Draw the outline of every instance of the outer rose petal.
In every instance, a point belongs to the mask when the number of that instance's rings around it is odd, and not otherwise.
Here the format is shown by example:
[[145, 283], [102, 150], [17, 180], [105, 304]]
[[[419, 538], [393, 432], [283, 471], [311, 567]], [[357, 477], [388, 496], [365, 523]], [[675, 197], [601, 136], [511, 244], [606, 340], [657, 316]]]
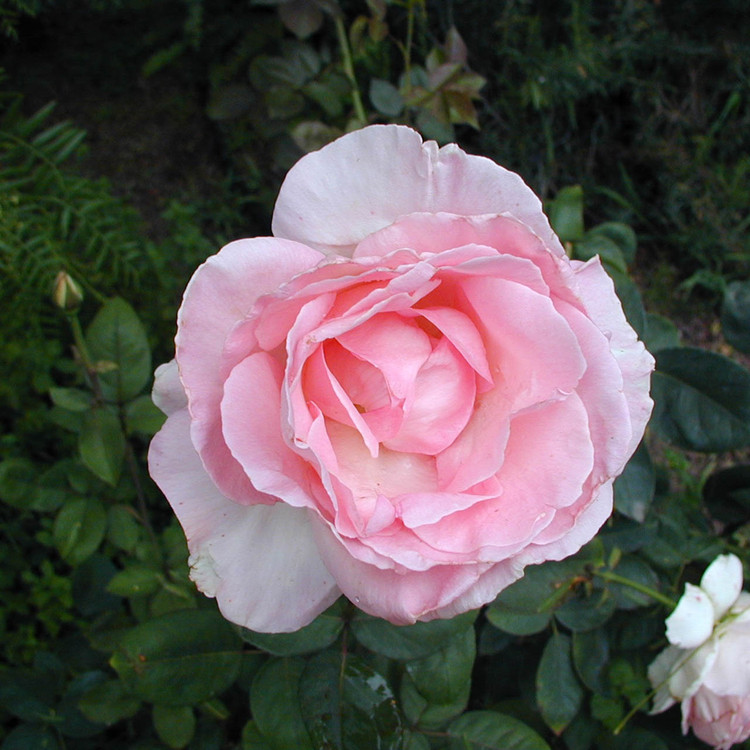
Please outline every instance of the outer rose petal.
[[729, 622], [724, 631], [718, 630], [719, 650], [716, 658], [704, 681], [704, 685], [716, 694], [738, 696], [743, 695], [750, 696], [750, 639], [750, 625]]
[[293, 239], [330, 252], [351, 255], [354, 245], [372, 233], [392, 224], [398, 217], [415, 212], [446, 212], [463, 215], [510, 213], [531, 228], [552, 248], [562, 255], [563, 251], [558, 239], [552, 232], [539, 200], [518, 175], [483, 157], [468, 155], [453, 143], [440, 149], [434, 141], [423, 142], [419, 134], [407, 127], [392, 125], [376, 125], [351, 133], [304, 157], [289, 171], [279, 193], [274, 212], [272, 227], [275, 236]]
[[190, 406], [192, 440], [206, 467], [219, 489], [228, 497], [242, 503], [265, 502], [254, 489], [250, 481], [227, 448], [221, 435], [220, 405], [224, 379], [228, 373], [220, 371], [230, 363], [222, 362], [222, 354], [227, 337], [234, 326], [248, 314], [259, 297], [272, 292], [295, 275], [314, 266], [323, 259], [318, 252], [300, 244], [272, 238], [255, 238], [231, 243], [209, 259], [196, 271], [187, 287], [178, 316], [178, 332], [176, 338], [176, 357]]
[[673, 696], [669, 689], [669, 678], [674, 672], [685, 655], [685, 651], [674, 646], [667, 646], [649, 666], [647, 671], [649, 679], [656, 690], [653, 701], [652, 714], [660, 713], [671, 707], [682, 696]]
[[750, 696], [720, 696], [713, 694], [710, 690], [700, 689], [692, 699], [683, 703], [683, 733], [687, 732], [688, 727], [692, 728], [697, 737], [719, 750], [728, 750], [735, 744], [742, 742], [750, 736]]
[[649, 396], [649, 381], [655, 364], [654, 360], [625, 318], [620, 301], [615, 292], [613, 281], [604, 270], [598, 256], [585, 263], [571, 262], [575, 269], [581, 296], [588, 315], [597, 327], [609, 337], [611, 350], [622, 372], [624, 392], [630, 412], [633, 435], [627, 452], [628, 457], [635, 451], [641, 439], [654, 404]]
[[149, 454], [150, 473], [169, 500], [186, 534], [190, 551], [191, 577], [206, 595], [215, 596], [222, 614], [231, 621], [254, 630], [266, 632], [289, 632], [299, 629], [332, 604], [340, 593], [332, 577], [322, 562], [312, 535], [308, 512], [284, 504], [248, 506], [239, 505], [222, 496], [204, 469], [189, 439], [190, 416], [184, 408], [172, 415], [151, 443]]
[[688, 649], [694, 648], [705, 642], [712, 633], [714, 624], [713, 613], [713, 604], [707, 594], [699, 587], [686, 583], [684, 593], [675, 609], [666, 621], [667, 628], [666, 633], [670, 643], [681, 648]]
[[487, 565], [440, 565], [425, 571], [400, 573], [393, 570], [384, 570], [355, 559], [328, 529], [321, 524], [316, 524], [316, 536], [321, 554], [327, 565], [335, 573], [336, 579], [343, 593], [362, 610], [398, 625], [412, 624], [416, 621], [434, 619], [432, 613], [453, 601], [474, 584]]
[[714, 620], [718, 622], [736, 601], [742, 588], [743, 578], [743, 570], [741, 561], [733, 554], [718, 556], [709, 566], [702, 577], [700, 586], [710, 598], [714, 608]]
[[156, 369], [152, 397], [154, 404], [168, 416], [177, 411], [187, 406], [187, 398], [179, 377], [178, 365], [174, 359], [169, 362], [161, 365]]

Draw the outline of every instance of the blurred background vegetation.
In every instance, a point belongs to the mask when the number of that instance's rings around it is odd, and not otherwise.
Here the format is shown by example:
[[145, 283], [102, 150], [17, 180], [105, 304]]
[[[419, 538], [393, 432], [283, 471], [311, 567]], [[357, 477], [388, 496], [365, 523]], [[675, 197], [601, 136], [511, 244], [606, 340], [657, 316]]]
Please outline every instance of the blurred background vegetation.
[[[184, 543], [167, 507], [147, 478], [142, 457], [160, 419], [147, 406], [148, 383], [135, 381], [111, 398], [107, 393], [107, 368], [122, 333], [144, 351], [138, 368], [170, 359], [175, 315], [182, 290], [195, 267], [231, 238], [268, 234], [274, 198], [284, 173], [301, 155], [366, 122], [399, 122], [414, 126], [426, 137], [459, 144], [517, 171], [548, 202], [570, 185], [588, 226], [618, 221], [636, 230], [624, 256], [649, 308], [673, 317], [691, 342], [714, 345], [712, 324], [733, 283], [746, 280], [750, 271], [750, 19], [746, 0], [506, 0], [0, 0], [0, 426], [0, 658], [35, 696], [41, 674], [53, 675], [41, 708], [31, 709], [0, 679], [0, 702], [20, 740], [6, 747], [57, 747], [61, 737], [80, 738], [80, 747], [97, 747], [104, 727], [136, 714], [140, 706], [111, 686], [107, 705], [79, 702], [90, 688], [69, 675], [100, 674], [117, 628], [195, 604], [195, 593], [185, 576]], [[171, 748], [197, 741], [174, 728], [196, 720], [162, 712], [154, 716], [157, 735]], [[52, 288], [62, 270], [81, 288], [63, 314], [52, 302]], [[670, 468], [682, 473], [682, 488], [699, 497], [701, 489], [685, 460], [669, 452]], [[119, 729], [107, 735], [112, 747], [129, 746]], [[133, 559], [140, 568], [112, 585], [114, 571], [131, 570]], [[44, 717], [47, 709], [66, 717], [62, 725]], [[106, 301], [119, 296], [131, 302], [122, 306]], [[88, 361], [86, 347], [102, 356]]]

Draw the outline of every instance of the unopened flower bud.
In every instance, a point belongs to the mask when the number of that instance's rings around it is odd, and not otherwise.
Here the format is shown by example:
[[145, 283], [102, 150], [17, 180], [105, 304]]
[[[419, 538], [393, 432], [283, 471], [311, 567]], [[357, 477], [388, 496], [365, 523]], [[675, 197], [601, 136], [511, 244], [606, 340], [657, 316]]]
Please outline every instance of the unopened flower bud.
[[71, 312], [77, 309], [80, 305], [83, 299], [83, 293], [80, 287], [66, 271], [60, 271], [56, 277], [54, 284], [52, 297], [55, 304], [61, 309], [65, 311]]

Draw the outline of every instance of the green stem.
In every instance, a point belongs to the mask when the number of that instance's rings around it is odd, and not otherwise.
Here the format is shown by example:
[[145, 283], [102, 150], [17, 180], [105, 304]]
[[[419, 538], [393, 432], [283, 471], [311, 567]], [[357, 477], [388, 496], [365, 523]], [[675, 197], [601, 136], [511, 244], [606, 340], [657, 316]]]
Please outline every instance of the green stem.
[[678, 604], [672, 599], [650, 587], [617, 574], [610, 571], [600, 571], [594, 570], [593, 574], [605, 580], [627, 586], [648, 596], [673, 610]]
[[361, 97], [354, 70], [352, 57], [343, 20], [338, 14], [334, 20], [343, 60], [344, 71], [352, 86], [352, 95], [354, 108], [357, 118], [364, 127], [367, 121], [367, 117]]

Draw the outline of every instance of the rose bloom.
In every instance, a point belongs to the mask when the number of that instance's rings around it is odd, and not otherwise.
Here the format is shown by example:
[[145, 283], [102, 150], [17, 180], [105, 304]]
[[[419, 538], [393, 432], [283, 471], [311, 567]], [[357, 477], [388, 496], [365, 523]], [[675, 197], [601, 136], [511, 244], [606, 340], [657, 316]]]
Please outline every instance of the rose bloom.
[[649, 667], [648, 675], [656, 691], [652, 713], [660, 713], [681, 700], [683, 734], [691, 728], [699, 738], [720, 750], [725, 750], [750, 736], [750, 595], [742, 590], [743, 573], [741, 561], [735, 555], [722, 555], [707, 568], [699, 587], [686, 583], [685, 592], [674, 611], [667, 620], [667, 637], [670, 644]]
[[205, 594], [216, 597], [225, 618], [257, 631], [287, 632], [307, 624], [343, 593], [362, 610], [400, 625], [450, 616], [481, 606], [522, 575], [526, 565], [565, 558], [591, 539], [612, 511], [612, 484], [641, 439], [652, 405], [648, 392], [653, 361], [626, 321], [611, 281], [596, 258], [586, 263], [569, 261], [542, 211], [540, 201], [515, 173], [451, 145], [441, 148], [404, 126], [373, 126], [352, 133], [301, 159], [287, 175], [273, 213], [273, 236], [233, 241], [199, 267], [186, 289], [178, 317], [175, 361], [158, 369], [153, 398], [169, 417], [150, 447], [150, 472], [172, 505], [187, 535], [192, 579]]

